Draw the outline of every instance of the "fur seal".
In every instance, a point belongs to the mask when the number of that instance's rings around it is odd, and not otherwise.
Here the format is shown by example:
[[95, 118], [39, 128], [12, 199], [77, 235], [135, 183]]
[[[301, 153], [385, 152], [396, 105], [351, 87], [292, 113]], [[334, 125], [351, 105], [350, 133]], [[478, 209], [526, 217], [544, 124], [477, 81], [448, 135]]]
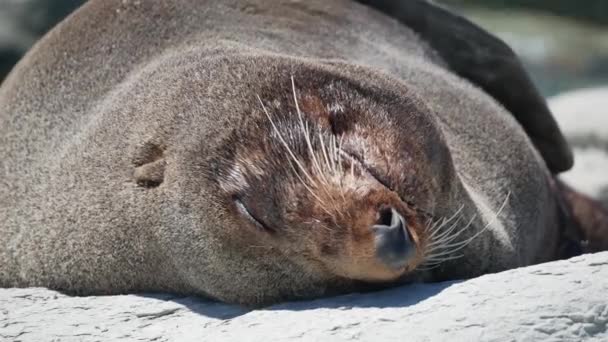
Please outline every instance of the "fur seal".
[[[569, 150], [545, 105], [521, 69], [512, 68], [504, 91], [482, 75], [503, 66], [500, 56], [487, 63], [480, 57], [476, 74], [467, 69], [466, 59], [446, 53], [453, 31], [425, 31], [424, 25], [388, 16], [354, 1], [288, 0], [92, 0], [47, 34], [13, 70], [0, 89], [0, 150], [3, 174], [0, 184], [0, 286], [44, 286], [76, 294], [113, 294], [138, 291], [166, 291], [200, 295], [228, 302], [257, 306], [285, 300], [308, 298], [420, 280], [427, 281], [469, 277], [568, 256], [581, 238], [567, 199], [547, 164], [558, 170], [569, 167]], [[481, 32], [474, 25], [426, 2], [412, 1], [419, 16], [440, 29], [443, 21], [433, 21], [434, 16], [443, 15], [457, 32]], [[475, 40], [467, 41], [466, 52], [476, 52]], [[496, 40], [484, 32], [481, 41]], [[506, 53], [508, 65], [516, 58]]]

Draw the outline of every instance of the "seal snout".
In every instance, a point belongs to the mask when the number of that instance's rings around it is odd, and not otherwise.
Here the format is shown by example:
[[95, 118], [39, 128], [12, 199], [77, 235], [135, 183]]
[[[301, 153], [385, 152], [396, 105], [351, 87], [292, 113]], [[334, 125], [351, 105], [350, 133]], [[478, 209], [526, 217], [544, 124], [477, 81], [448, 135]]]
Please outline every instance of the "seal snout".
[[401, 269], [407, 265], [410, 260], [415, 254], [416, 249], [414, 241], [408, 230], [407, 224], [403, 216], [398, 213], [393, 207], [385, 207], [380, 210], [376, 224], [371, 228], [374, 234], [374, 238], [376, 250], [376, 256], [382, 263], [391, 268], [396, 270]]

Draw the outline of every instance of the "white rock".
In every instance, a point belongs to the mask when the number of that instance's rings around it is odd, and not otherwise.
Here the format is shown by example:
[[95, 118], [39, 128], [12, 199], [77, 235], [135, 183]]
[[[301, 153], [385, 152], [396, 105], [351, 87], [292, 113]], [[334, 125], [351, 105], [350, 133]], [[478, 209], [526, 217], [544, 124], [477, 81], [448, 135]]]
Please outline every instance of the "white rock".
[[136, 295], [93, 297], [70, 297], [45, 289], [0, 289], [0, 341], [231, 341], [344, 341], [348, 340], [381, 341], [608, 341], [608, 252], [606, 252], [489, 275], [466, 281], [408, 286], [375, 293], [351, 295], [306, 302], [290, 303], [252, 311], [237, 307], [193, 298], [183, 298], [164, 295]]
[[594, 197], [606, 196], [608, 189], [608, 87], [584, 89], [562, 94], [549, 99], [549, 105], [565, 135], [572, 144], [575, 156], [575, 164], [572, 170], [563, 174], [561, 178], [578, 190]]
[[559, 177], [576, 189], [590, 196], [597, 198], [601, 196], [608, 188], [608, 152], [602, 149], [590, 147], [584, 148], [574, 147], [575, 159], [575, 164], [573, 168]]
[[608, 142], [608, 87], [594, 88], [582, 89], [558, 95], [549, 99], [549, 105], [555, 116], [564, 134], [569, 137], [590, 136], [594, 135]]

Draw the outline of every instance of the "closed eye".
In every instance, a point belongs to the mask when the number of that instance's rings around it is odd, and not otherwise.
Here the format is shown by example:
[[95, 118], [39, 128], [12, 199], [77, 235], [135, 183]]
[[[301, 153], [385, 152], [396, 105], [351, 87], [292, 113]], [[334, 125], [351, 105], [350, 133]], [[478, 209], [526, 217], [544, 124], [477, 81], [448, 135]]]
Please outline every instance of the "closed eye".
[[342, 151], [343, 155], [350, 159], [352, 161], [356, 163], [377, 181], [389, 190], [395, 193], [399, 198], [402, 202], [408, 204], [412, 208], [430, 217], [434, 217], [434, 215], [429, 211], [421, 208], [417, 208], [412, 202], [407, 200], [393, 188], [389, 184], [385, 177], [384, 177], [375, 169], [364, 162], [362, 158], [355, 154], [346, 151]]
[[391, 191], [395, 191], [388, 183], [385, 178], [381, 176], [379, 172], [375, 169], [364, 162], [362, 158], [355, 154], [349, 152], [343, 151], [344, 155], [348, 158], [355, 162], [364, 170], [368, 173], [377, 181], [385, 187]]
[[261, 220], [251, 213], [239, 197], [235, 197], [234, 200], [238, 211], [250, 221], [259, 229], [266, 232], [273, 233], [274, 233], [274, 230], [270, 228]]

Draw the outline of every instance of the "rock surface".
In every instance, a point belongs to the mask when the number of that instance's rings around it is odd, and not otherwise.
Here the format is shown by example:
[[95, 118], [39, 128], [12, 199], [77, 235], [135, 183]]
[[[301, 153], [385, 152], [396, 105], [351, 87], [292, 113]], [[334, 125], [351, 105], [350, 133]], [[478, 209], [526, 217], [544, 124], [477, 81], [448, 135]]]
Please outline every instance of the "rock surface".
[[306, 302], [289, 303], [253, 311], [189, 297], [172, 297], [165, 295], [134, 295], [99, 297], [70, 297], [45, 289], [0, 289], [0, 341], [11, 341], [263, 341], [314, 340], [416, 341], [608, 341], [608, 251], [489, 275], [466, 281], [408, 286], [380, 292], [338, 297]]
[[563, 131], [573, 148], [575, 157], [575, 164], [573, 169], [561, 176], [564, 180], [578, 190], [601, 200], [608, 206], [608, 87], [599, 87], [579, 90], [562, 94], [549, 99], [549, 105]]

